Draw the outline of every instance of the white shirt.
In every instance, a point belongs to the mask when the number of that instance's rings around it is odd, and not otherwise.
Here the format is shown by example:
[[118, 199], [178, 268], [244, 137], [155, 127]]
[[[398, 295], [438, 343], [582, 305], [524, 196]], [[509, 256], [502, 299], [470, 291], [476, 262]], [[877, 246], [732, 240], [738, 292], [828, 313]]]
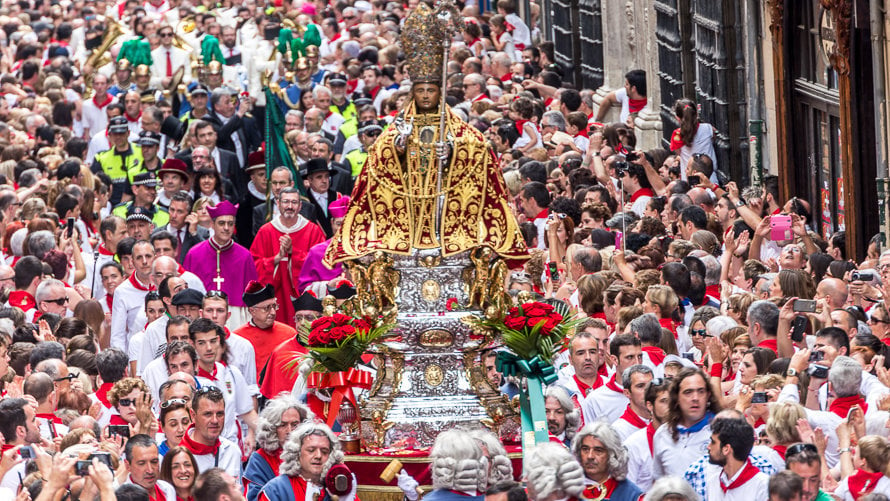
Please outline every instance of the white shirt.
[[328, 216], [328, 199], [327, 192], [319, 193], [313, 190], [310, 190], [311, 194], [318, 203], [322, 209], [324, 216]]
[[[849, 489], [848, 478], [843, 478], [838, 484], [838, 486], [834, 493], [838, 497], [845, 501], [856, 501], [853, 497]], [[890, 497], [890, 478], [883, 476], [878, 481], [874, 488], [871, 492], [883, 494], [886, 496]]]
[[711, 436], [710, 425], [705, 425], [701, 430], [687, 433], [679, 433], [678, 441], [674, 441], [669, 424], [663, 424], [657, 429], [653, 438], [653, 470], [654, 478], [659, 478], [666, 475], [676, 476], [682, 478], [687, 468], [694, 462], [707, 453], [707, 449]]
[[[175, 489], [172, 485], [165, 481], [159, 479], [156, 481], [156, 485], [166, 499], [166, 501], [175, 501], [177, 498]], [[130, 484], [139, 485], [133, 483], [128, 474], [125, 484]], [[150, 492], [151, 497], [155, 495], [154, 492]]]
[[759, 471], [752, 477], [742, 484], [724, 492], [721, 486], [721, 478], [724, 485], [728, 486], [741, 475], [745, 468], [741, 468], [732, 478], [727, 478], [722, 467], [714, 465], [707, 465], [705, 474], [707, 499], [702, 501], [765, 501], [769, 499], [768, 488], [769, 476]]
[[[640, 428], [620, 417], [618, 420], [612, 422], [612, 428], [618, 435], [621, 441], [623, 442], [633, 434], [646, 427]], [[649, 420], [642, 418], [644, 422], [648, 423]]]
[[[107, 115], [106, 113], [107, 105], [100, 108], [95, 104], [94, 100], [91, 98], [83, 101], [82, 106], [82, 121], [85, 131], [91, 137], [100, 132], [104, 133], [107, 127]], [[113, 97], [109, 104], [115, 101]]]
[[[680, 161], [680, 166], [686, 166], [693, 154], [698, 153], [707, 155], [713, 161], [714, 173], [718, 168], [717, 160], [714, 145], [714, 139], [715, 131], [713, 125], [706, 123], [700, 123], [697, 129], [692, 146], [685, 145], [679, 149]], [[681, 169], [683, 173], [685, 180], [685, 169]]]
[[623, 392], [618, 392], [605, 385], [589, 393], [587, 397], [581, 402], [581, 407], [584, 423], [591, 423], [598, 420], [608, 423], [613, 423], [618, 420], [625, 410], [630, 400], [625, 396]]
[[232, 332], [227, 338], [226, 342], [228, 349], [228, 359], [229, 363], [240, 371], [247, 385], [251, 396], [259, 396], [260, 394], [257, 382], [255, 349], [251, 343], [246, 339]]
[[526, 48], [531, 47], [532, 43], [530, 30], [524, 21], [515, 13], [505, 15], [505, 20], [515, 28], [511, 33], [515, 44], [520, 44]]
[[332, 113], [325, 118], [322, 124], [322, 130], [326, 132], [332, 136], [330, 137], [335, 137], [339, 131], [345, 120], [339, 113]]
[[159, 402], [160, 397], [159, 393], [161, 385], [169, 379], [169, 374], [165, 359], [161, 357], [150, 361], [142, 370], [141, 377], [151, 390], [153, 399], [153, 408], [159, 413], [160, 409]]
[[622, 442], [628, 452], [627, 471], [627, 479], [631, 481], [645, 492], [649, 489], [654, 481], [652, 464], [653, 460], [649, 448], [648, 439], [646, 435], [646, 429], [644, 428], [633, 433]]
[[[111, 324], [111, 346], [128, 353], [128, 345], [130, 336], [144, 329], [147, 320], [144, 311], [144, 298], [148, 291], [146, 284], [142, 284], [147, 290], [138, 290], [128, 278], [115, 289], [113, 302]], [[133, 280], [139, 281], [134, 276]]]
[[169, 318], [166, 314], [161, 316], [146, 327], [144, 337], [139, 351], [135, 359], [137, 362], [137, 375], [142, 375], [145, 369], [149, 363], [163, 356], [166, 346], [166, 329]]
[[[253, 410], [253, 401], [251, 391], [239, 369], [233, 366], [225, 366], [217, 361], [216, 365], [216, 381], [200, 376], [195, 376], [201, 386], [215, 386], [220, 389], [224, 396], [225, 404], [225, 422], [222, 436], [236, 444], [239, 443], [239, 430], [236, 424], [236, 418]], [[240, 463], [240, 451], [239, 453], [239, 465]]]
[[38, 417], [37, 420], [41, 436], [48, 441], [52, 442], [55, 437], [64, 437], [69, 431], [68, 427], [63, 424], [52, 423], [50, 420]]
[[[203, 472], [215, 467], [221, 468], [234, 477], [240, 490], [241, 484], [241, 451], [237, 444], [223, 437], [220, 437], [220, 445], [218, 454], [215, 457], [213, 454], [195, 455], [195, 459], [199, 473]], [[192, 433], [191, 429], [188, 433]]]

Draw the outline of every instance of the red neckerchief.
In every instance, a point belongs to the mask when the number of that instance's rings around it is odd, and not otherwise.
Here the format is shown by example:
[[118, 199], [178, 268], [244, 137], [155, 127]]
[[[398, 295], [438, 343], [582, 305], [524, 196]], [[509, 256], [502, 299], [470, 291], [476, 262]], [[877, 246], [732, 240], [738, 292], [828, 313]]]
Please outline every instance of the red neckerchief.
[[369, 92], [373, 100], [374, 99], [375, 99], [381, 88], [381, 86], [379, 85], [373, 89], [372, 88]]
[[150, 500], [155, 501], [166, 501], [166, 497], [163, 492], [160, 488], [157, 483], [156, 483], [154, 487], [154, 495], [152, 498], [150, 495]]
[[35, 417], [45, 419], [54, 424], [63, 424], [62, 419], [51, 413], [37, 413]]
[[279, 472], [281, 461], [281, 457], [282, 449], [280, 449], [274, 453], [272, 453], [262, 448], [258, 448], [257, 452], [260, 456], [266, 460], [273, 472], [277, 476]]
[[859, 406], [863, 413], [866, 413], [868, 406], [863, 398], [859, 395], [852, 395], [854, 396], [840, 397], [835, 398], [829, 405], [829, 411], [844, 419], [848, 416], [850, 409], [854, 406]]
[[471, 48], [477, 43], [481, 43], [481, 39], [477, 37], [478, 38], [474, 38], [469, 44], [470, 49]]
[[883, 475], [880, 471], [872, 473], [867, 472], [859, 468], [856, 472], [848, 477], [848, 488], [853, 499], [859, 499], [861, 495], [867, 494], [872, 492]]
[[505, 29], [505, 33], [508, 32], [512, 32], [515, 30], [515, 26], [508, 22], [509, 21], [504, 21]]
[[625, 411], [619, 419], [623, 419], [633, 426], [639, 429], [646, 427], [648, 423], [636, 413], [633, 410], [629, 404]]
[[114, 383], [103, 383], [98, 389], [95, 393], [95, 397], [107, 408], [113, 407], [107, 397], [107, 393], [113, 387]]
[[127, 113], [125, 111], [124, 116], [127, 118], [128, 122], [137, 122], [141, 119], [141, 115], [142, 113], [140, 110], [139, 116], [138, 114], [136, 117], [132, 117]]
[[15, 290], [9, 293], [8, 303], [12, 306], [18, 307], [24, 311], [27, 311], [36, 308], [36, 301], [33, 295], [26, 291], [22, 290]]
[[0, 453], [4, 453], [9, 450], [15, 447], [15, 445], [9, 444], [4, 444], [0, 445]]
[[211, 445], [207, 445], [199, 443], [191, 438], [189, 431], [194, 430], [194, 425], [190, 425], [183, 437], [180, 446], [182, 446], [189, 450], [194, 456], [213, 454], [217, 454], [220, 446], [220, 441], [217, 437], [215, 444]]
[[652, 422], [651, 422], [646, 425], [646, 433], [648, 445], [649, 447], [650, 455], [654, 455], [654, 448], [653, 443], [656, 430]]
[[787, 448], [787, 446], [779, 445], [774, 445], [771, 447], [775, 450], [774, 451], [778, 453], [782, 459], [783, 460], [785, 460]]
[[154, 285], [150, 284], [148, 288], [142, 285], [140, 281], [136, 277], [135, 271], [127, 280], [138, 290], [143, 291], [151, 291], [155, 289]]
[[472, 102], [477, 102], [488, 99], [488, 96], [483, 92], [484, 93], [480, 93], [477, 97], [472, 100]]
[[643, 196], [654, 197], [655, 195], [654, 191], [650, 188], [641, 188], [632, 194], [630, 200], [632, 204], [639, 198]]
[[129, 423], [124, 420], [119, 414], [112, 414], [110, 418], [109, 423], [111, 425], [129, 425]]
[[336, 31], [335, 35], [330, 38], [329, 42], [334, 42], [339, 39], [341, 38], [341, 33], [337, 32]]
[[756, 420], [754, 424], [754, 428], [765, 425], [766, 424], [762, 417]]
[[718, 301], [720, 300], [720, 288], [719, 284], [712, 285], [706, 286], [706, 294], [712, 297]]
[[535, 216], [534, 220], [541, 219], [547, 219], [549, 214], [549, 210], [545, 208], [545, 209], [541, 211], [538, 215]]
[[105, 244], [100, 244], [98, 248], [99, 255], [114, 256], [114, 253], [108, 250], [104, 245]]
[[110, 94], [106, 93], [105, 96], [106, 99], [100, 104], [96, 99], [97, 96], [93, 96], [92, 100], [95, 106], [100, 110], [110, 104], [113, 99], [113, 98]]
[[182, 498], [180, 498], [177, 494], [176, 501], [195, 501], [193, 497], [191, 496], [190, 496], [184, 499]]
[[607, 380], [609, 376], [608, 369], [607, 365], [603, 362], [598, 369], [598, 375]]
[[628, 108], [630, 113], [635, 113], [640, 111], [646, 106], [647, 102], [647, 97], [642, 99], [628, 99]]
[[657, 366], [662, 364], [666, 356], [665, 352], [660, 348], [653, 346], [645, 346], [647, 347], [642, 347], [642, 351], [648, 354], [650, 360], [653, 364]]
[[588, 129], [582, 129], [574, 136], [577, 137], [582, 137], [589, 138], [589, 136]]
[[766, 348], [770, 349], [778, 355], [777, 348], [777, 339], [773, 338], [774, 339], [766, 339], [758, 344], [757, 347]]
[[94, 226], [93, 222], [89, 221], [85, 219], [81, 218], [81, 220], [84, 224], [90, 234], [95, 234], [96, 232], [95, 226]]
[[759, 473], [761, 471], [751, 464], [749, 459], [735, 480], [728, 485], [724, 485], [721, 474], [720, 483], [722, 491], [725, 494], [728, 490], [738, 488]]
[[217, 368], [215, 363], [214, 365], [212, 373], [205, 370], [199, 364], [197, 376], [206, 378], [212, 381], [217, 381]]
[[617, 393], [624, 394], [623, 389], [619, 386], [617, 384], [615, 375], [613, 374], [612, 376], [606, 384], [605, 386], [611, 390]]
[[181, 276], [181, 275], [185, 273], [186, 271], [181, 264], [179, 264], [177, 272], [177, 274]]
[[673, 321], [669, 318], [659, 318], [658, 320], [661, 326], [671, 331], [674, 335], [675, 339], [678, 337], [676, 326]]
[[[579, 379], [574, 373], [573, 378], [579, 390], [583, 397], [586, 397], [591, 390], [594, 389], [593, 386], [588, 385]], [[597, 375], [597, 381], [602, 380]]]
[[519, 119], [515, 121], [515, 123], [516, 129], [520, 136], [525, 133], [524, 132], [524, 126], [525, 124], [531, 122], [528, 120], [523, 119]]
[[109, 312], [114, 311], [112, 310], [113, 306], [113, 294], [106, 294], [105, 298], [108, 308]]
[[[307, 481], [297, 474], [296, 476], [289, 476], [292, 488], [297, 499], [301, 498], [301, 492], [304, 498], [308, 488], [307, 485]], [[320, 485], [321, 491], [316, 497], [316, 499], [325, 499], [326, 495], [325, 492], [324, 485]]]
[[513, 76], [512, 72], [509, 72], [501, 77], [500, 80], [503, 82], [511, 82], [513, 77]]

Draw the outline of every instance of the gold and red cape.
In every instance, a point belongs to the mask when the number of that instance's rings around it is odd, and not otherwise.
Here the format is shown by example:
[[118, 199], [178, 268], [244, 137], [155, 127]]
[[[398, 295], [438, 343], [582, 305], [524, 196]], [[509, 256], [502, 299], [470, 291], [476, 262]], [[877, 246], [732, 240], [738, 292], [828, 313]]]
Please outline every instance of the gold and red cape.
[[[410, 254], [413, 249], [442, 248], [442, 256], [446, 257], [486, 245], [507, 260], [528, 259], [528, 253], [516, 219], [510, 208], [508, 191], [493, 153], [481, 132], [460, 119], [446, 107], [446, 136], [453, 146], [450, 163], [443, 171], [442, 192], [444, 200], [440, 229], [441, 243], [435, 230], [438, 168], [429, 139], [431, 127], [438, 141], [439, 114], [414, 115], [412, 102], [406, 114], [415, 117], [414, 128], [408, 140], [407, 153], [400, 157], [395, 149], [395, 140], [399, 133], [395, 127], [388, 127], [369, 149], [369, 156], [356, 182], [348, 210], [341, 228], [334, 236], [324, 258], [327, 265], [358, 258], [377, 250], [404, 255]], [[425, 147], [420, 141], [426, 128]]]

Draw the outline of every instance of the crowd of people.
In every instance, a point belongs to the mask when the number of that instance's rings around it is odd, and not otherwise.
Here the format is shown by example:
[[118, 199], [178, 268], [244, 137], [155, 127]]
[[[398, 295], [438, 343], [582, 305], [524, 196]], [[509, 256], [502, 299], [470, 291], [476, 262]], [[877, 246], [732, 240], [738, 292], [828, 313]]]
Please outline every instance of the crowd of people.
[[[604, 96], [572, 86], [574, 70], [556, 62], [554, 45], [538, 27], [539, 2], [520, 18], [515, 0], [462, 4], [443, 81], [413, 79], [399, 41], [406, 17], [421, 3], [368, 0], [242, 2], [22, 0], [0, 4], [0, 302], [0, 499], [36, 500], [76, 499], [178, 501], [355, 499], [359, 489], [319, 399], [308, 399], [293, 362], [304, 352], [296, 328], [322, 315], [322, 298], [349, 299], [356, 291], [343, 264], [325, 265], [331, 241], [355, 243], [337, 231], [357, 228], [350, 197], [373, 208], [364, 174], [378, 137], [395, 138], [395, 156], [407, 154], [403, 110], [435, 111], [443, 95], [450, 127], [464, 140], [435, 145], [435, 155], [470, 172], [465, 148], [483, 146], [507, 199], [510, 214], [491, 217], [518, 231], [518, 243], [502, 231], [503, 255], [527, 246], [531, 259], [514, 259], [504, 286], [516, 300], [566, 301], [582, 320], [554, 362], [558, 379], [543, 390], [550, 441], [523, 452], [523, 472], [504, 448], [512, 438], [480, 430], [443, 430], [430, 452], [432, 492], [403, 470], [396, 481], [409, 501], [595, 499], [662, 501], [884, 499], [890, 495], [890, 307], [890, 252], [876, 236], [863, 259], [847, 255], [844, 234], [813, 231], [809, 200], [782, 200], [776, 176], [742, 189], [716, 166], [714, 127], [700, 119], [695, 101], [681, 99], [672, 107], [679, 125], [663, 149], [637, 150], [634, 121], [647, 102], [647, 74], [629, 67], [623, 87]], [[522, 390], [522, 381], [498, 373], [496, 346], [483, 354], [489, 382], [510, 398]], [[293, 167], [269, 159], [273, 144], [293, 159]]]

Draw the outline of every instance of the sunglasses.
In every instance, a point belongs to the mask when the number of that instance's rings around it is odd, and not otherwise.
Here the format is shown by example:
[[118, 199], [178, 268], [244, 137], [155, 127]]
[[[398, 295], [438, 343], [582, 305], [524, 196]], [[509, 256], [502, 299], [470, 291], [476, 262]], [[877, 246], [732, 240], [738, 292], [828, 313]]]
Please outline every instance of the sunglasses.
[[872, 317], [868, 319], [868, 323], [875, 324], [890, 324], [890, 320], [886, 319], [880, 319], [873, 316]]
[[705, 329], [690, 329], [689, 334], [693, 337], [697, 336], [704, 337], [712, 337], [707, 334], [707, 330]]
[[67, 296], [66, 297], [57, 299], [45, 299], [44, 302], [50, 303], [54, 303], [61, 306], [67, 304], [69, 300]]
[[179, 398], [175, 398], [166, 401], [160, 404], [160, 409], [166, 409], [174, 405], [185, 405], [189, 402], [185, 399]]
[[55, 382], [70, 381], [74, 379], [79, 378], [80, 374], [75, 372], [69, 372], [68, 376], [57, 378], [56, 377], [53, 381]]
[[119, 400], [118, 405], [120, 407], [130, 407], [135, 405], [136, 401], [135, 399], [133, 399], [123, 398]]
[[165, 38], [171, 37], [172, 38], [174, 36], [173, 33], [162, 33], [158, 36]]
[[216, 386], [212, 386], [208, 385], [209, 386], [203, 386], [196, 391], [196, 395], [200, 395], [212, 393], [222, 395], [222, 391], [218, 388]]
[[227, 295], [224, 291], [218, 290], [211, 290], [206, 292], [205, 298], [220, 298], [226, 300], [227, 300]]
[[818, 454], [818, 449], [814, 444], [808, 443], [797, 443], [787, 448], [786, 453], [786, 458], [799, 454], [803, 452], [809, 452], [814, 454]]

